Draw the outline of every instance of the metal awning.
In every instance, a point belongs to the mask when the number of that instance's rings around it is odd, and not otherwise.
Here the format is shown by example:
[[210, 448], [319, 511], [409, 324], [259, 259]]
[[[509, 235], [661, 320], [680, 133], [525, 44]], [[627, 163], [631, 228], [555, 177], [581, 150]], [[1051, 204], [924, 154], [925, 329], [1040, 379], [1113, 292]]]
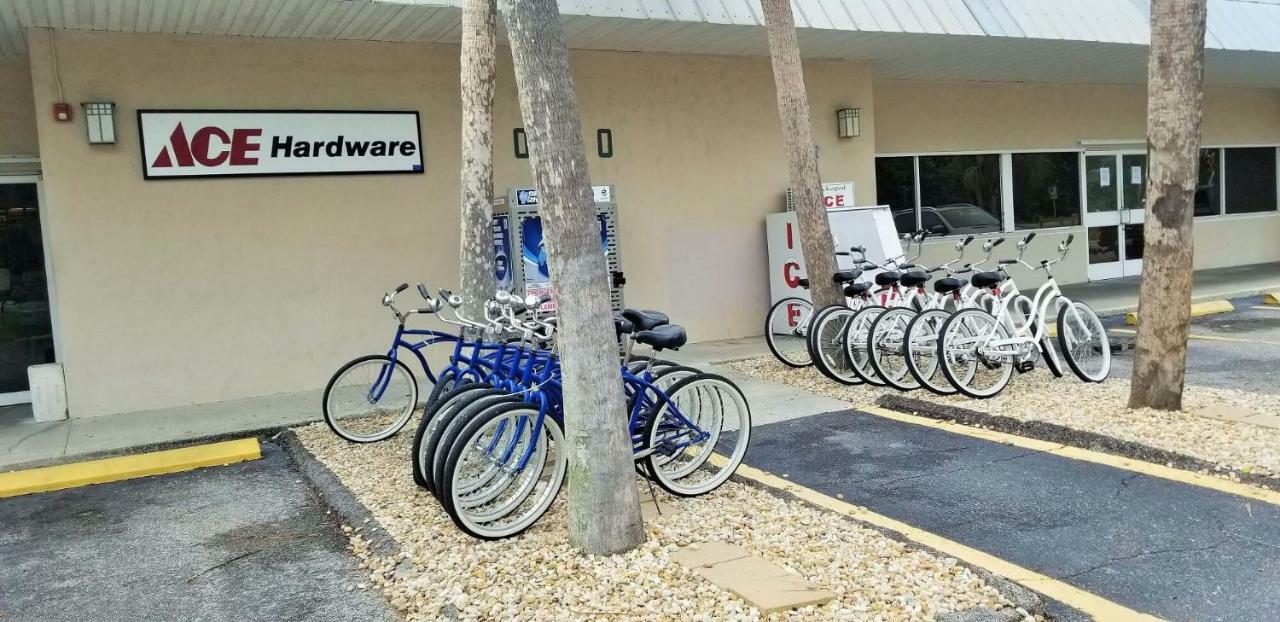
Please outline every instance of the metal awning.
[[[803, 53], [810, 58], [854, 58], [870, 60], [876, 79], [1139, 83], [1145, 80], [1149, 0], [793, 0]], [[25, 54], [24, 28], [50, 28], [70, 30], [429, 43], [457, 43], [461, 0], [4, 0], [0, 2], [0, 56]], [[727, 55], [768, 55], [759, 0], [559, 0], [570, 47], [584, 49]], [[1207, 79], [1210, 84], [1280, 88], [1280, 0], [1209, 0]]]

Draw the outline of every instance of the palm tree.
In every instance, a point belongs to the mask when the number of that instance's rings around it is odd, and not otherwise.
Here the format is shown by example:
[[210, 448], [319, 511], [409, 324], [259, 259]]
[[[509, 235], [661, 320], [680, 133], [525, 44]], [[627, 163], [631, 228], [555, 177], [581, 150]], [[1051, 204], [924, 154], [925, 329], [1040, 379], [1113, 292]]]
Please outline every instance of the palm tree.
[[1129, 403], [1130, 408], [1148, 407], [1166, 410], [1180, 410], [1185, 376], [1193, 262], [1193, 204], [1197, 181], [1202, 112], [1206, 0], [1153, 0], [1151, 4], [1151, 34], [1148, 74], [1148, 170], [1143, 268], [1138, 311], [1139, 324]]
[[494, 250], [491, 229], [493, 185], [493, 111], [496, 68], [495, 52], [496, 34], [496, 13], [494, 0], [466, 0], [463, 7], [460, 65], [460, 80], [462, 123], [460, 286], [466, 317], [483, 318], [483, 303], [495, 293]]
[[612, 317], [606, 260], [602, 249], [574, 89], [556, 0], [504, 0], [502, 7], [512, 51], [517, 88], [538, 196], [559, 320], [557, 338], [561, 365], [568, 463], [568, 490], [569, 535], [571, 544], [588, 554], [611, 554], [632, 549], [644, 540]]
[[833, 241], [825, 209], [821, 203], [822, 195], [800, 55], [790, 0], [762, 0], [779, 108], [788, 160], [790, 185], [794, 195], [796, 216], [807, 274], [811, 280], [810, 293], [816, 309], [845, 302], [843, 294], [830, 277], [836, 270]]

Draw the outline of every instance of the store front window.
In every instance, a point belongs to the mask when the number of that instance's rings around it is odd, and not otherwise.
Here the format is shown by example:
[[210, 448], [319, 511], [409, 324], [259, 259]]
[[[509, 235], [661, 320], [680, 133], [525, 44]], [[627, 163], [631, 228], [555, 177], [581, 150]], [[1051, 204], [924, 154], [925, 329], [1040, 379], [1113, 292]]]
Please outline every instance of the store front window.
[[1052, 153], [1012, 153], [1012, 181], [1014, 229], [1035, 229], [1074, 226], [1080, 225], [1079, 166], [1079, 154], [1075, 152], [1056, 152]]
[[1001, 199], [1001, 186], [999, 154], [975, 154], [966, 155], [922, 156], [918, 158], [921, 214], [923, 221], [925, 213], [931, 213], [930, 220], [936, 215], [940, 221], [933, 233], [941, 235], [962, 235], [1000, 231]]
[[1260, 148], [1224, 148], [1225, 214], [1238, 214], [1277, 211], [1276, 150], [1273, 146]]
[[876, 158], [877, 204], [888, 205], [894, 217], [895, 225], [900, 233], [911, 232], [917, 229], [916, 214], [914, 158], [909, 156]]
[[1221, 181], [1220, 149], [1201, 149], [1200, 154], [1198, 182], [1194, 197], [1194, 216], [1209, 216], [1221, 214], [1221, 190], [1220, 179]]

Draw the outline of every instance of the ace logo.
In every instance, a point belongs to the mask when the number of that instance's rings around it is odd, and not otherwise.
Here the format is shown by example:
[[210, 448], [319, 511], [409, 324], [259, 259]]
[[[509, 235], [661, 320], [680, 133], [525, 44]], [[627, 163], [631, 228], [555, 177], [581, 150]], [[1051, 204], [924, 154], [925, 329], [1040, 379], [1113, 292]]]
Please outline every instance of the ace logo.
[[[197, 161], [201, 166], [214, 167], [227, 163], [232, 166], [241, 166], [257, 164], [259, 159], [254, 155], [260, 148], [259, 144], [250, 140], [262, 135], [262, 129], [235, 129], [229, 134], [220, 128], [212, 126], [204, 127], [195, 132], [192, 140], [188, 141], [182, 123], [179, 123], [171, 135], [167, 146], [162, 148], [159, 155], [152, 164], [152, 168], [168, 168], [176, 165], [182, 167], [194, 167]], [[221, 143], [217, 146], [212, 144], [215, 139]]]
[[145, 180], [202, 177], [383, 173], [420, 173], [424, 170], [417, 112], [261, 111], [174, 111], [140, 110], [138, 117]]

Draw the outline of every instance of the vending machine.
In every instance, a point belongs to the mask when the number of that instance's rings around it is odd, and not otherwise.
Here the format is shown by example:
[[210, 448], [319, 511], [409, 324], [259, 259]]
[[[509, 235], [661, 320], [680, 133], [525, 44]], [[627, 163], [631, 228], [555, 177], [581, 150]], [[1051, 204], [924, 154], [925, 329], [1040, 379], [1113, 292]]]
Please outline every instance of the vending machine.
[[[495, 201], [493, 221], [495, 252], [495, 275], [500, 288], [534, 295], [553, 293], [538, 206], [537, 190], [533, 188], [509, 188], [506, 197]], [[623, 289], [625, 278], [622, 270], [615, 189], [612, 185], [598, 185], [592, 187], [602, 244], [602, 259], [606, 261], [610, 279], [611, 305], [616, 312], [623, 308]], [[554, 301], [543, 308], [554, 309]]]

